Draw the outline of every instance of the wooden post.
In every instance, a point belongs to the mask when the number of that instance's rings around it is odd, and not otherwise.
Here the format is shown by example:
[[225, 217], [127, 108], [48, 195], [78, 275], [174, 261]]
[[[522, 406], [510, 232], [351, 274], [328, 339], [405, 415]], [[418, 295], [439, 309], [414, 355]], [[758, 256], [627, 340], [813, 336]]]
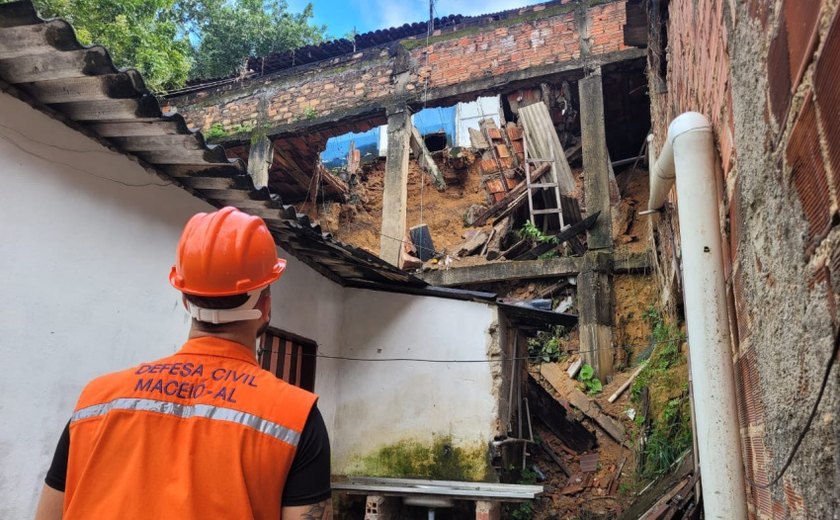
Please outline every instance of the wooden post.
[[584, 174], [584, 191], [586, 211], [588, 215], [601, 212], [594, 226], [588, 230], [587, 239], [589, 251], [584, 255], [578, 280], [577, 291], [580, 314], [580, 347], [582, 359], [593, 367], [597, 376], [604, 382], [613, 372], [613, 356], [612, 333], [614, 302], [612, 279], [613, 275], [610, 187], [609, 174], [611, 165], [606, 143], [601, 71], [600, 67], [579, 81], [580, 109]]
[[269, 177], [269, 169], [272, 164], [274, 156], [274, 149], [273, 142], [264, 135], [253, 138], [250, 146], [247, 167], [248, 174], [250, 175], [256, 188], [261, 188], [268, 185]]
[[388, 110], [388, 124], [387, 128], [388, 144], [384, 182], [382, 220], [380, 242], [380, 258], [398, 267], [403, 238], [406, 233], [406, 211], [409, 155], [410, 150], [409, 145], [412, 124], [410, 119], [411, 113], [409, 107], [399, 107]]
[[589, 251], [584, 255], [577, 281], [577, 290], [579, 314], [580, 348], [581, 359], [593, 367], [598, 378], [606, 384], [606, 377], [612, 375], [614, 351], [612, 347], [613, 303], [612, 270], [612, 254], [604, 251]]
[[601, 69], [597, 68], [593, 73], [579, 81], [580, 109], [584, 174], [584, 192], [586, 211], [588, 216], [600, 210], [601, 214], [596, 223], [588, 232], [588, 246], [590, 250], [612, 248], [609, 182], [610, 160], [606, 144]]

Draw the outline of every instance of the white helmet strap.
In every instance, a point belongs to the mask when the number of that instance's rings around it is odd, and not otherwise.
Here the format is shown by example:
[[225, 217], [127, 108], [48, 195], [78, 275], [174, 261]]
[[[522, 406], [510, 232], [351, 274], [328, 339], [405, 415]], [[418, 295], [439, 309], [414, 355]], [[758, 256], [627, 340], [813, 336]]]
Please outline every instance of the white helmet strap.
[[258, 319], [262, 317], [262, 312], [255, 308], [263, 289], [259, 289], [248, 293], [249, 297], [243, 304], [237, 307], [229, 309], [208, 309], [199, 307], [191, 303], [187, 300], [186, 304], [188, 311], [193, 319], [203, 322], [219, 324]]

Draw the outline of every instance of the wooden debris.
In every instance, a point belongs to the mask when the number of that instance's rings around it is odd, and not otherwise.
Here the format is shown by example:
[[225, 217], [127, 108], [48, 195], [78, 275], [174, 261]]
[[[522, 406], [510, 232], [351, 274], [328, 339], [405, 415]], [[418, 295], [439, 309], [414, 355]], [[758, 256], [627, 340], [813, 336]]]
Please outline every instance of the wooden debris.
[[579, 453], [591, 450], [595, 445], [595, 436], [578, 422], [568, 416], [564, 407], [559, 403], [535, 380], [529, 376], [528, 395], [528, 402], [533, 406], [534, 414], [569, 448]]
[[570, 378], [574, 378], [576, 376], [582, 365], [582, 360], [583, 359], [579, 358], [573, 362], [567, 370], [567, 373]]
[[533, 260], [557, 247], [583, 233], [594, 225], [601, 211], [599, 211], [583, 220], [569, 226], [556, 235], [556, 243], [549, 242], [538, 244], [537, 246], [516, 258], [513, 260]]
[[[505, 196], [491, 205], [488, 209], [476, 217], [475, 221], [471, 224], [474, 226], [483, 226], [488, 219], [495, 216], [498, 219], [502, 218], [508, 214], [526, 200], [526, 183], [523, 181], [518, 184]], [[551, 169], [549, 164], [544, 164], [531, 172], [531, 182], [535, 182]]]
[[483, 247], [487, 243], [489, 236], [485, 231], [480, 231], [458, 246], [454, 247], [454, 255], [458, 257], [462, 257], [471, 255]]
[[673, 498], [690, 485], [693, 479], [692, 479], [687, 476], [682, 479], [661, 497], [657, 500], [655, 504], [642, 515], [638, 520], [659, 520], [669, 507], [669, 503]]
[[617, 469], [613, 475], [611, 480], [607, 488], [608, 492], [608, 495], [615, 495], [623, 469], [627, 461], [627, 457], [624, 457], [620, 463]]
[[511, 219], [507, 218], [504, 218], [495, 223], [491, 233], [491, 237], [486, 244], [482, 256], [485, 256], [489, 260], [494, 260], [502, 256], [501, 245], [503, 239], [510, 229], [511, 225]]
[[611, 403], [615, 402], [618, 398], [632, 383], [647, 365], [647, 360], [640, 364], [627, 380], [608, 398], [608, 402]]
[[554, 284], [541, 290], [536, 294], [536, 298], [543, 298], [550, 297], [562, 289], [570, 285], [568, 279], [562, 279]]
[[554, 461], [563, 473], [569, 478], [572, 474], [569, 468], [547, 443], [543, 442], [538, 444], [539, 448]]
[[568, 377], [567, 373], [556, 363], [543, 363], [540, 367], [540, 373], [558, 393], [572, 405], [589, 417], [611, 437], [620, 444], [624, 442], [626, 434], [623, 424], [602, 412], [598, 404], [579, 389], [575, 381]]
[[438, 191], [445, 191], [446, 187], [446, 183], [444, 178], [426, 146], [425, 142], [416, 127], [412, 125], [409, 143], [410, 148], [421, 168], [429, 174], [432, 178], [433, 183]]
[[485, 242], [479, 254], [479, 256], [485, 256], [487, 252], [489, 246], [491, 242], [497, 231], [495, 227], [493, 229], [492, 227], [490, 234], [488, 238]]
[[567, 484], [560, 492], [561, 495], [573, 495], [581, 492], [590, 486], [591, 479], [591, 475], [582, 472], [578, 472], [569, 477]]

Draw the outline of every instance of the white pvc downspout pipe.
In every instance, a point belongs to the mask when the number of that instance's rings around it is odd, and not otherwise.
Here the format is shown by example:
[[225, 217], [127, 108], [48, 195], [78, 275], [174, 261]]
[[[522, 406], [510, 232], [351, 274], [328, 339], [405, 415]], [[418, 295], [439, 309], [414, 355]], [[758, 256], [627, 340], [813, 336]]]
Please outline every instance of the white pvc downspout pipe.
[[658, 210], [664, 205], [668, 193], [676, 181], [681, 249], [683, 263], [685, 312], [687, 324], [696, 431], [705, 519], [739, 520], [747, 518], [744, 479], [727, 308], [715, 167], [716, 155], [711, 124], [704, 115], [689, 111], [675, 118], [669, 126], [667, 138], [656, 162], [651, 168], [649, 210]]

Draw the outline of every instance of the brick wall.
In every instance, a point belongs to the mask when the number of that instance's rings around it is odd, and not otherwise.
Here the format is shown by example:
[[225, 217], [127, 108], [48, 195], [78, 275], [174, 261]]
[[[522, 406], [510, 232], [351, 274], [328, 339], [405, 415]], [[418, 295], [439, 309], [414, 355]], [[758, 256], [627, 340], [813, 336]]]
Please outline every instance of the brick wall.
[[840, 28], [836, 2], [816, 0], [752, 0], [741, 2], [725, 0], [671, 0], [669, 10], [666, 92], [656, 89], [657, 79], [650, 77], [654, 133], [660, 146], [671, 118], [689, 109], [706, 114], [713, 123], [721, 168], [721, 211], [726, 249], [727, 289], [733, 301], [733, 351], [743, 455], [747, 476], [760, 486], [745, 483], [750, 518], [830, 518], [839, 510], [837, 445], [838, 371], [831, 379], [814, 423], [793, 463], [779, 483], [769, 489], [762, 489], [781, 469], [811, 410], [831, 348], [833, 332], [838, 326], [837, 308], [840, 285], [840, 234], [838, 211], [840, 184]]
[[[625, 50], [622, 31], [625, 20], [625, 0], [609, 1], [590, 0], [582, 3], [564, 1], [522, 9], [517, 16], [434, 32], [427, 48], [425, 37], [403, 39], [400, 45], [391, 44], [319, 63], [286, 70], [273, 75], [201, 91], [169, 100], [193, 125], [206, 130], [218, 122], [229, 132], [260, 125], [276, 128], [306, 120], [338, 119], [342, 113], [358, 111], [367, 105], [380, 107], [399, 96], [410, 102], [420, 100], [427, 88], [430, 92], [481, 78], [495, 77], [548, 65]], [[397, 82], [399, 72], [407, 72], [407, 77]]]

